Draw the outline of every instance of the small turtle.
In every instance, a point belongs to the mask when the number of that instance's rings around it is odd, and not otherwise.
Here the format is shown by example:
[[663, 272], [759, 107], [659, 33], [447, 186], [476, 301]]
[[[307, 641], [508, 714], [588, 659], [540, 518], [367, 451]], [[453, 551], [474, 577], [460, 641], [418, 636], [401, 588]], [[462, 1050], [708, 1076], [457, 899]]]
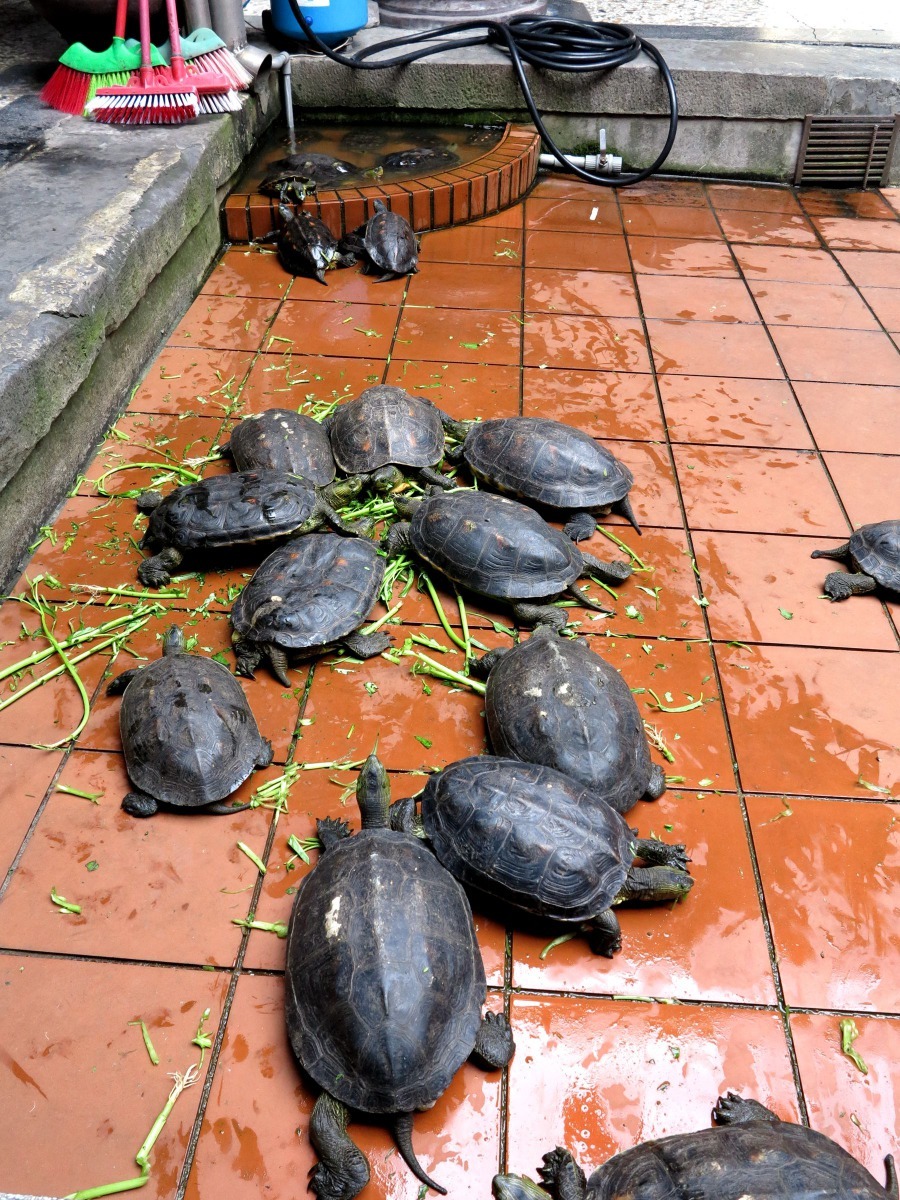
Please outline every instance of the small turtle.
[[326, 154], [309, 151], [298, 153], [289, 155], [271, 164], [270, 176], [276, 175], [313, 181], [318, 187], [336, 187], [349, 185], [357, 180], [360, 169], [350, 162]]
[[384, 155], [379, 161], [385, 172], [399, 172], [422, 171], [430, 172], [442, 170], [458, 165], [460, 161], [459, 155], [445, 145], [432, 147], [416, 147]]
[[287, 271], [294, 275], [317, 279], [321, 284], [326, 284], [325, 272], [332, 268], [352, 265], [355, 260], [353, 256], [342, 253], [335, 237], [323, 222], [303, 209], [295, 213], [281, 202], [278, 209], [282, 222], [281, 227], [257, 241], [262, 242], [274, 241], [281, 262]]
[[[684, 898], [693, 886], [684, 846], [636, 836], [618, 813], [593, 793], [552, 768], [484, 755], [461, 759], [430, 778], [421, 794], [392, 805], [391, 826], [412, 833], [422, 830], [440, 862], [463, 884], [517, 912], [557, 923], [584, 926], [592, 952], [610, 958], [621, 948], [621, 932], [613, 908], [623, 904], [660, 904]], [[421, 804], [421, 825], [416, 819], [416, 802]]]
[[292, 169], [283, 167], [271, 170], [261, 182], [258, 189], [262, 194], [275, 197], [282, 203], [289, 201], [298, 204], [302, 204], [308, 196], [317, 194], [318, 186], [315, 180], [300, 175]]
[[451, 461], [465, 460], [478, 480], [493, 489], [533, 503], [566, 521], [564, 532], [575, 541], [587, 539], [597, 530], [593, 514], [618, 513], [627, 519], [640, 535], [641, 531], [627, 495], [633, 483], [632, 471], [586, 433], [553, 419], [527, 417], [506, 417], [477, 422], [453, 422], [448, 431], [465, 440], [446, 454]]
[[288, 935], [286, 974], [286, 1019], [292, 1048], [305, 1072], [323, 1089], [310, 1118], [310, 1139], [320, 1161], [311, 1173], [310, 1189], [322, 1200], [351, 1200], [370, 1181], [368, 1160], [347, 1136], [348, 1108], [392, 1118], [395, 1139], [404, 1160], [420, 1182], [444, 1195], [446, 1190], [427, 1176], [415, 1157], [411, 1136], [414, 1111], [431, 1107], [444, 1092], [457, 1070], [471, 1054], [486, 1069], [498, 1069], [510, 1062], [514, 1049], [510, 1026], [504, 1015], [480, 1015], [486, 994], [485, 976], [469, 904], [460, 886], [418, 839], [388, 828], [389, 783], [386, 771], [373, 753], [356, 782], [363, 830], [352, 838], [345, 822], [323, 819], [316, 824], [322, 850], [316, 867], [302, 882], [295, 898]]
[[159, 492], [145, 492], [137, 499], [137, 508], [151, 517], [140, 547], [154, 551], [153, 557], [140, 562], [137, 578], [147, 587], [165, 587], [187, 553], [218, 551], [244, 544], [264, 543], [320, 528], [324, 523], [349, 536], [368, 532], [368, 525], [350, 525], [341, 519], [331, 506], [345, 502], [361, 491], [362, 480], [345, 480], [319, 490], [302, 478], [280, 471], [230, 473], [180, 487], [164, 498]]
[[374, 200], [375, 215], [340, 242], [340, 249], [346, 258], [351, 256], [363, 260], [363, 273], [383, 272], [377, 282], [382, 282], [418, 272], [418, 241], [412, 228], [404, 217], [390, 211], [381, 200]]
[[655, 1139], [618, 1154], [594, 1172], [588, 1181], [569, 1150], [559, 1147], [544, 1155], [540, 1187], [525, 1176], [495, 1175], [492, 1189], [495, 1200], [547, 1200], [548, 1194], [560, 1200], [776, 1200], [898, 1200], [898, 1183], [892, 1155], [885, 1157], [887, 1183], [884, 1187], [835, 1141], [812, 1129], [782, 1120], [759, 1102], [730, 1093], [719, 1098], [712, 1114], [719, 1127]]
[[278, 680], [290, 687], [287, 671], [289, 652], [324, 652], [339, 643], [360, 659], [371, 657], [389, 648], [392, 640], [384, 633], [362, 634], [356, 632], [377, 599], [386, 564], [371, 541], [328, 534], [310, 534], [292, 540], [273, 552], [262, 564], [236, 600], [230, 617], [237, 637], [235, 648], [238, 674], [250, 677], [266, 655]]
[[824, 558], [850, 562], [856, 573], [832, 572], [825, 577], [824, 592], [833, 601], [842, 601], [853, 595], [869, 593], [879, 587], [895, 595], [900, 595], [900, 520], [893, 519], [865, 525], [855, 530], [848, 542], [832, 550], [817, 550], [812, 553], [811, 558]]
[[335, 460], [339, 468], [350, 476], [365, 476], [376, 491], [389, 492], [404, 481], [400, 466], [425, 483], [448, 489], [455, 486], [453, 481], [434, 469], [444, 456], [443, 421], [447, 419], [428, 399], [411, 395], [401, 388], [388, 385], [377, 385], [364, 390], [357, 399], [341, 405], [325, 422]]
[[151, 817], [161, 805], [223, 815], [244, 811], [250, 804], [232, 807], [219, 803], [237, 789], [255, 769], [269, 766], [273, 757], [271, 743], [261, 736], [241, 687], [225, 667], [206, 657], [185, 653], [181, 631], [173, 625], [164, 637], [162, 658], [146, 666], [128, 670], [109, 682], [107, 695], [123, 694], [120, 716], [120, 729], [127, 773], [132, 783], [140, 790], [126, 794], [121, 806], [133, 817]]
[[336, 468], [328, 436], [321, 423], [308, 416], [289, 409], [276, 408], [242, 419], [232, 432], [230, 441], [220, 446], [220, 454], [231, 456], [239, 472], [274, 470], [299, 475], [315, 486], [325, 487], [335, 479]]
[[510, 649], [495, 648], [473, 665], [479, 674], [488, 676], [484, 710], [494, 753], [552, 767], [594, 792], [619, 813], [627, 812], [639, 799], [656, 800], [666, 791], [664, 770], [652, 762], [641, 716], [629, 687], [618, 671], [589, 649], [582, 639], [560, 639], [548, 627], [542, 626], [527, 640]]
[[632, 574], [631, 565], [623, 561], [605, 563], [580, 549], [561, 533], [551, 527], [531, 508], [506, 498], [463, 489], [451, 495], [433, 495], [419, 501], [396, 500], [398, 510], [412, 519], [394, 524], [382, 542], [391, 556], [407, 549], [455, 583], [479, 595], [509, 602], [517, 619], [527, 625], [546, 624], [559, 631], [566, 627], [566, 611], [548, 603], [562, 594], [572, 595], [581, 604], [612, 616], [610, 612], [573, 586], [579, 577], [593, 575], [607, 585], [620, 584]]

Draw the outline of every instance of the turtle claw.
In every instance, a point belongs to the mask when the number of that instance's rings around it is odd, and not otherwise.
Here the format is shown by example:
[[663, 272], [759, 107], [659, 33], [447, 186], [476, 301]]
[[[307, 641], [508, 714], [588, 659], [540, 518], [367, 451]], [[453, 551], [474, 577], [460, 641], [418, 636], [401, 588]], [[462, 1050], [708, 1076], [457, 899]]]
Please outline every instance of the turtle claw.
[[486, 1012], [476, 1038], [475, 1046], [472, 1052], [473, 1057], [478, 1064], [489, 1070], [499, 1070], [508, 1065], [515, 1053], [515, 1044], [510, 1023], [503, 1013]]
[[171, 581], [171, 576], [166, 568], [161, 555], [157, 555], [140, 563], [137, 570], [138, 579], [145, 587], [158, 588], [166, 587]]
[[854, 595], [867, 593], [873, 591], [876, 586], [875, 580], [864, 574], [855, 574], [843, 572], [831, 572], [826, 577], [824, 584], [824, 592], [832, 602], [843, 601]]
[[542, 1187], [554, 1197], [585, 1196], [587, 1184], [585, 1175], [569, 1150], [562, 1147], [557, 1147], [543, 1156], [543, 1164], [537, 1171]]
[[586, 512], [579, 512], [572, 515], [563, 528], [563, 533], [576, 543], [590, 538], [595, 533], [597, 525], [595, 518]]

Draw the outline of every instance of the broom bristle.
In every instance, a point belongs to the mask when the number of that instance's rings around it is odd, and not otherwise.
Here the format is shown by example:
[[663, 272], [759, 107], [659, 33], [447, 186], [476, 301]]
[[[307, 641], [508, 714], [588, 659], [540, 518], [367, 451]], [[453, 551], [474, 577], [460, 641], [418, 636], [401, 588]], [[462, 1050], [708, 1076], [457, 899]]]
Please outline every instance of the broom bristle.
[[113, 124], [146, 125], [179, 124], [194, 119], [199, 113], [199, 103], [197, 95], [191, 92], [180, 93], [159, 91], [153, 94], [127, 93], [117, 95], [98, 95], [87, 104], [85, 115], [99, 122]]
[[212, 93], [199, 96], [199, 110], [201, 114], [212, 115], [231, 112], [235, 113], [241, 111], [241, 103], [237, 91], [230, 90], [223, 93]]
[[225, 47], [197, 56], [193, 61], [198, 64], [205, 70], [212, 70], [225, 75], [236, 90], [248, 90], [253, 80], [253, 76], [247, 71], [233, 53]]
[[48, 105], [59, 111], [72, 115], [81, 115], [89, 97], [93, 77], [63, 65], [59, 65], [40, 93], [41, 99]]

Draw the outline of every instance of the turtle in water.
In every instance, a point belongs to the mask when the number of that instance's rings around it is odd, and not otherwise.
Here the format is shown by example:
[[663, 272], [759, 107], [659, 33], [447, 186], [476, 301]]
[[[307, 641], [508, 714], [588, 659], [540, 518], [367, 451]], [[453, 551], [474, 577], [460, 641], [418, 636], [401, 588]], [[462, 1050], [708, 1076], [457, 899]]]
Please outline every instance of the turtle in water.
[[317, 187], [335, 188], [349, 185], [358, 181], [359, 168], [350, 162], [327, 154], [310, 151], [304, 151], [299, 153], [291, 154], [272, 163], [267, 178], [277, 177], [281, 179], [291, 178], [313, 182]]
[[559, 1147], [544, 1155], [540, 1186], [528, 1178], [509, 1174], [495, 1176], [492, 1189], [495, 1200], [547, 1200], [548, 1194], [559, 1200], [762, 1200], [898, 1200], [898, 1183], [892, 1155], [885, 1157], [887, 1186], [882, 1186], [860, 1163], [828, 1137], [804, 1126], [781, 1120], [760, 1102], [730, 1093], [719, 1098], [712, 1114], [718, 1127], [655, 1139], [615, 1155], [587, 1179], [569, 1150]]
[[337, 240], [323, 222], [302, 209], [295, 213], [283, 203], [279, 203], [279, 212], [282, 222], [280, 228], [261, 238], [258, 242], [274, 242], [281, 262], [285, 269], [293, 275], [317, 279], [319, 283], [326, 284], [325, 272], [336, 267], [351, 266], [356, 258], [341, 251]]
[[[621, 932], [613, 909], [622, 904], [667, 904], [685, 897], [693, 885], [684, 846], [636, 836], [616, 811], [587, 789], [552, 768], [484, 754], [459, 760], [430, 778], [421, 794], [392, 805], [391, 826], [414, 834], [421, 829], [440, 862], [463, 884], [485, 897], [498, 899], [505, 908], [547, 921], [584, 927], [592, 952], [610, 958], [621, 948]], [[417, 801], [421, 807], [421, 824], [416, 817]]]
[[391, 639], [385, 632], [363, 634], [356, 632], [377, 599], [386, 563], [371, 541], [328, 533], [305, 535], [287, 542], [266, 559], [235, 601], [230, 618], [236, 635], [237, 673], [250, 677], [265, 656], [279, 681], [290, 687], [287, 671], [289, 654], [324, 652], [339, 643], [358, 658], [369, 658], [390, 648]]
[[368, 524], [349, 525], [334, 510], [333, 505], [343, 503], [359, 493], [364, 483], [360, 479], [344, 480], [319, 490], [301, 477], [277, 470], [219, 475], [177, 489], [164, 498], [159, 492], [146, 492], [137, 498], [137, 508], [151, 518], [139, 547], [153, 551], [153, 556], [141, 562], [137, 571], [140, 582], [149, 587], [165, 587], [187, 554], [220, 551], [241, 545], [263, 543], [320, 528], [324, 524], [348, 536], [368, 533]]
[[276, 165], [264, 178], [259, 185], [259, 191], [263, 194], [277, 198], [281, 203], [292, 202], [301, 205], [308, 196], [317, 194], [318, 186], [316, 181], [299, 174], [289, 167]]
[[639, 799], [656, 800], [666, 791], [665, 773], [660, 765], [652, 763], [642, 720], [631, 690], [619, 672], [587, 647], [585, 640], [556, 638], [548, 627], [541, 625], [529, 639], [510, 649], [493, 649], [472, 665], [476, 673], [487, 678], [485, 714], [494, 753], [555, 768], [595, 793], [619, 813], [628, 812]]
[[488, 487], [537, 505], [553, 516], [565, 520], [564, 532], [575, 541], [587, 539], [597, 530], [594, 514], [619, 513], [641, 534], [628, 495], [634, 481], [631, 470], [587, 434], [561, 422], [543, 418], [515, 416], [476, 422], [452, 422], [447, 431], [463, 439], [460, 445], [447, 451], [450, 461], [464, 460], [478, 480]]
[[402, 388], [388, 385], [377, 385], [364, 390], [357, 399], [341, 405], [323, 423], [328, 432], [335, 460], [340, 469], [350, 476], [364, 476], [376, 491], [388, 492], [404, 482], [404, 470], [424, 483], [447, 489], [454, 487], [454, 482], [435, 469], [445, 454], [443, 425], [447, 417], [427, 399], [411, 395]]
[[900, 520], [892, 519], [861, 526], [855, 531], [848, 542], [832, 550], [817, 550], [812, 553], [811, 558], [824, 558], [849, 562], [855, 573], [831, 572], [825, 577], [824, 592], [833, 601], [841, 601], [855, 595], [873, 592], [878, 586], [895, 595], [900, 595]]
[[341, 241], [339, 247], [346, 258], [361, 259], [364, 273], [382, 272], [377, 282], [383, 282], [418, 272], [418, 241], [412, 228], [405, 218], [389, 210], [381, 200], [374, 200], [375, 215]]
[[463, 489], [450, 495], [433, 495], [419, 501], [396, 500], [398, 510], [412, 519], [395, 523], [382, 540], [390, 556], [408, 550], [456, 584], [482, 596], [509, 602], [517, 619], [527, 625], [546, 624], [560, 632], [567, 623], [565, 610], [549, 603], [564, 593], [572, 596], [581, 604], [611, 616], [610, 612], [574, 586], [577, 579], [591, 574], [607, 585], [621, 584], [633, 571], [625, 561], [604, 562], [583, 551], [530, 508], [508, 498]]
[[411, 1136], [414, 1111], [431, 1107], [445, 1091], [457, 1070], [470, 1055], [488, 1069], [501, 1069], [510, 1061], [514, 1048], [510, 1027], [504, 1015], [481, 1015], [486, 995], [485, 975], [469, 905], [462, 888], [417, 838], [388, 828], [389, 784], [386, 771], [373, 753], [364, 766], [357, 781], [357, 798], [362, 817], [362, 831], [352, 838], [346, 823], [327, 819], [316, 822], [322, 848], [316, 868], [303, 880], [295, 898], [287, 940], [286, 1019], [291, 1045], [303, 1069], [322, 1090], [310, 1119], [310, 1140], [320, 1160], [311, 1173], [310, 1188], [321, 1200], [350, 1200], [369, 1182], [369, 1164], [345, 1132], [351, 1109], [390, 1118], [402, 1158], [422, 1183], [444, 1195], [446, 1190], [427, 1176], [415, 1157]]
[[121, 806], [133, 817], [151, 817], [161, 804], [172, 808], [224, 815], [244, 811], [250, 804], [232, 807], [222, 804], [256, 769], [270, 765], [273, 755], [271, 743], [262, 737], [240, 685], [225, 667], [211, 659], [185, 652], [181, 631], [173, 625], [164, 637], [162, 658], [145, 666], [129, 670], [114, 678], [107, 687], [107, 695], [123, 695], [120, 716], [120, 730], [127, 774], [137, 790], [126, 795]]
[[219, 447], [220, 454], [230, 456], [239, 472], [274, 470], [299, 475], [316, 487], [325, 487], [335, 479], [336, 468], [328, 436], [321, 423], [308, 416], [293, 410], [274, 408], [257, 415], [247, 416], [236, 425], [228, 442]]
[[387, 172], [395, 173], [416, 171], [430, 172], [444, 170], [460, 164], [460, 156], [446, 145], [429, 147], [422, 146], [402, 150], [385, 155], [379, 161], [380, 166]]

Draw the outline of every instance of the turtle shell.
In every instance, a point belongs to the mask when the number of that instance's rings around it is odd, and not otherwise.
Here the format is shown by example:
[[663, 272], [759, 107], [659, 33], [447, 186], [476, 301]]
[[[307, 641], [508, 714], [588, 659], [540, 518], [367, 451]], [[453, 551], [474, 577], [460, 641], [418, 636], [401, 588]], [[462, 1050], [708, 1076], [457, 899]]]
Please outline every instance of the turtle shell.
[[565, 535], [550, 527], [533, 509], [506, 498], [473, 491], [463, 491], [426, 498], [416, 509], [410, 523], [411, 545], [418, 556], [458, 584], [484, 596], [513, 600], [555, 596], [578, 578], [584, 565], [579, 551]]
[[554, 768], [592, 791], [620, 813], [627, 812], [648, 789], [652, 765], [642, 719], [630, 689], [618, 671], [589, 649], [581, 639], [562, 639], [544, 628], [505, 654], [489, 674], [485, 699], [486, 720], [495, 753]]
[[285, 205], [280, 209], [282, 216], [288, 214], [278, 233], [276, 244], [279, 258], [286, 270], [295, 275], [314, 276], [326, 270], [338, 254], [338, 241], [324, 223], [303, 209], [291, 215]]
[[334, 1097], [353, 1108], [372, 1113], [406, 1112], [433, 1105], [474, 1047], [486, 991], [484, 970], [468, 902], [461, 888], [417, 838], [381, 828], [371, 828], [330, 848], [303, 882], [295, 898], [288, 937], [286, 975], [286, 1017], [291, 1046], [307, 1074]]
[[242, 472], [271, 470], [300, 475], [315, 486], [324, 486], [334, 481], [336, 469], [328, 435], [319, 422], [310, 417], [292, 410], [276, 408], [240, 421], [232, 433], [229, 448], [237, 469]]
[[900, 520], [893, 519], [861, 526], [851, 536], [849, 544], [851, 557], [858, 570], [874, 578], [877, 584], [894, 592], [900, 592]]
[[592, 509], [614, 504], [627, 494], [634, 482], [631, 471], [587, 434], [563, 423], [543, 418], [507, 417], [476, 423], [470, 429], [463, 446], [463, 455], [476, 477], [492, 488], [557, 509]]
[[289, 534], [303, 525], [313, 512], [317, 494], [310, 483], [287, 472], [237, 473], [216, 476], [176, 489], [151, 512], [145, 540], [146, 545], [172, 546], [180, 550], [211, 549], [260, 541]]
[[330, 421], [328, 429], [333, 453], [338, 466], [348, 474], [366, 473], [390, 464], [415, 467], [433, 466], [440, 462], [444, 453], [444, 435], [438, 411], [428, 400], [410, 395], [401, 388], [388, 385], [379, 385], [367, 389], [355, 400], [338, 407]]
[[460, 760], [429, 780], [422, 794], [421, 809], [425, 831], [440, 862], [461, 882], [528, 913], [565, 922], [584, 921], [607, 909], [622, 887], [633, 858], [631, 832], [619, 814], [574, 781], [550, 768], [500, 757], [478, 756]]
[[376, 213], [366, 224], [363, 241], [366, 252], [374, 264], [383, 271], [398, 275], [413, 273], [417, 270], [418, 256], [418, 243], [414, 232], [408, 222], [401, 216], [388, 210], [381, 201], [375, 201]]
[[400, 172], [425, 170], [430, 172], [458, 165], [460, 161], [459, 155], [445, 146], [437, 146], [431, 147], [421, 146], [387, 154], [380, 159], [380, 166], [387, 172]]
[[139, 671], [125, 689], [120, 710], [120, 730], [128, 776], [136, 787], [155, 798], [177, 807], [199, 807], [226, 798], [251, 775], [260, 757], [261, 736], [241, 686], [226, 668], [213, 660], [184, 652], [160, 658]]
[[272, 163], [269, 178], [278, 175], [281, 179], [300, 178], [311, 179], [321, 186], [337, 186], [349, 183], [359, 175], [359, 168], [347, 161], [322, 153], [308, 151], [289, 155]]
[[365, 619], [376, 599], [385, 572], [385, 560], [368, 540], [341, 537], [331, 533], [315, 533], [293, 539], [273, 552], [259, 568], [235, 602], [231, 616], [233, 627], [243, 637], [255, 642], [273, 644], [284, 649], [297, 650], [326, 645], [355, 631]]

